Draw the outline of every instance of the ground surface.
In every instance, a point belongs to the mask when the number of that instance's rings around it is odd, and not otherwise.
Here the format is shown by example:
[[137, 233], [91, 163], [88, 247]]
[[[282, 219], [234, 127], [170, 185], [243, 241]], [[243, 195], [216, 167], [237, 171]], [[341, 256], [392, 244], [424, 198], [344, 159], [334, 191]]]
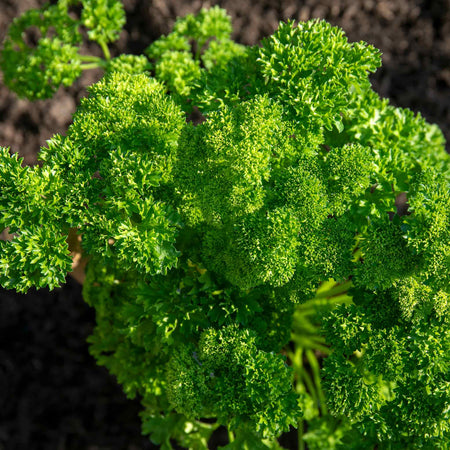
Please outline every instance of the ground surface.
[[[103, 368], [98, 367], [89, 355], [85, 341], [95, 323], [94, 312], [81, 300], [81, 287], [69, 278], [67, 285], [53, 292], [31, 292], [26, 296], [0, 290], [0, 450], [26, 449], [31, 450], [49, 449], [124, 450], [153, 448], [146, 438], [140, 437], [139, 403], [127, 400], [116, 383]], [[430, 121], [440, 125], [450, 141], [450, 0], [333, 0], [273, 1], [226, 0], [221, 2], [169, 0], [125, 0], [128, 22], [118, 44], [113, 48], [113, 52], [139, 53], [160, 34], [169, 32], [175, 17], [217, 3], [226, 8], [232, 17], [237, 41], [247, 44], [253, 44], [276, 29], [278, 22], [289, 18], [304, 20], [314, 17], [322, 17], [345, 29], [350, 40], [366, 40], [383, 51], [383, 67], [373, 78], [375, 88], [383, 96], [391, 98], [394, 104], [420, 111]], [[33, 103], [18, 99], [0, 83], [0, 144], [19, 152], [29, 164], [35, 163], [38, 149], [54, 132], [64, 132], [79, 99], [85, 95], [84, 86], [97, 80], [101, 74], [93, 72], [84, 75], [78, 84], [66, 90], [60, 90], [54, 99]], [[42, 0], [0, 0], [0, 42], [12, 19], [26, 9], [44, 4]], [[85, 52], [98, 53], [98, 49], [91, 45]], [[295, 448], [295, 442], [290, 445], [288, 436], [283, 445]]]

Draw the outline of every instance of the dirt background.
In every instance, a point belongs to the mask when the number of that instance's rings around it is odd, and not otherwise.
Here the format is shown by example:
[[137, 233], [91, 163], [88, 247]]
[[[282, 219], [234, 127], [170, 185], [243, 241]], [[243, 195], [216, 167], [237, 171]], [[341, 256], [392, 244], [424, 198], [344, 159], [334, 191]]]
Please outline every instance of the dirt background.
[[[129, 450], [154, 448], [145, 437], [140, 437], [139, 402], [127, 400], [113, 378], [90, 357], [85, 341], [95, 325], [95, 314], [82, 300], [80, 286], [69, 277], [65, 286], [52, 292], [44, 290], [21, 295], [6, 290], [0, 290], [0, 450], [27, 449], [72, 450]], [[373, 77], [374, 88], [384, 97], [389, 97], [393, 104], [419, 111], [431, 122], [438, 123], [450, 142], [450, 0], [337, 0], [269, 1], [227, 0], [223, 1], [141, 0], [125, 0], [127, 24], [117, 44], [112, 47], [113, 55], [123, 52], [138, 54], [158, 36], [169, 32], [177, 16], [197, 11], [203, 6], [218, 4], [227, 9], [232, 18], [237, 42], [254, 44], [275, 30], [279, 21], [288, 19], [305, 20], [316, 16], [343, 27], [351, 41], [365, 40], [382, 50], [384, 66]], [[64, 133], [80, 98], [86, 94], [85, 87], [100, 78], [101, 72], [89, 71], [70, 89], [60, 89], [53, 99], [33, 103], [18, 99], [3, 86], [0, 75], [0, 144], [20, 153], [28, 164], [34, 164], [39, 147], [56, 132]], [[42, 6], [43, 0], [0, 0], [0, 43], [12, 18], [29, 8]], [[295, 435], [284, 437], [283, 444], [289, 448], [295, 448]], [[85, 53], [101, 55], [94, 43], [85, 48]]]

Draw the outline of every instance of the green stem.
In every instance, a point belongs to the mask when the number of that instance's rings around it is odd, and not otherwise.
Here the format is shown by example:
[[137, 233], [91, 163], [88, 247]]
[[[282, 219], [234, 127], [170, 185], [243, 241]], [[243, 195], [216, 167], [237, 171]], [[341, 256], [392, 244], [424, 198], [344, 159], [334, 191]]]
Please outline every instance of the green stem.
[[[319, 288], [315, 297], [303, 304], [298, 306], [295, 311], [291, 339], [295, 346], [295, 350], [286, 352], [296, 373], [296, 392], [308, 392], [314, 402], [316, 411], [322, 416], [326, 416], [328, 411], [324, 392], [322, 388], [320, 373], [320, 365], [315, 352], [319, 351], [326, 355], [330, 354], [330, 350], [326, 343], [324, 337], [320, 335], [320, 326], [315, 317], [322, 310], [331, 309], [340, 304], [347, 304], [352, 302], [352, 297], [348, 295], [348, 291], [352, 286], [352, 281], [347, 281], [340, 284], [331, 279], [323, 283]], [[304, 431], [305, 423], [303, 419], [298, 420], [298, 450], [305, 450]], [[309, 362], [309, 368], [305, 368], [303, 364], [303, 354]]]
[[219, 425], [218, 423], [207, 423], [196, 420], [195, 422], [199, 428], [207, 429], [213, 431], [217, 429]]
[[286, 353], [288, 357], [291, 361], [295, 371], [299, 374], [302, 368], [303, 364], [302, 358], [303, 350], [302, 348], [297, 347], [295, 351], [295, 353], [291, 351], [287, 351], [287, 353]]
[[297, 342], [296, 340], [296, 344], [298, 344], [302, 345], [305, 350], [314, 350], [319, 351], [326, 355], [329, 355], [330, 353], [331, 352], [329, 347], [313, 341], [308, 345], [307, 346], [303, 346], [301, 342]]
[[352, 302], [352, 297], [351, 297], [345, 293], [344, 294], [330, 298], [325, 297], [321, 298], [315, 298], [309, 301], [304, 305], [299, 306], [295, 312], [293, 316], [302, 316], [313, 315], [317, 313], [318, 308], [322, 308], [326, 307], [329, 308], [334, 305], [341, 304], [348, 304]]
[[311, 349], [318, 350], [326, 354], [330, 352], [329, 348], [324, 343], [319, 341], [319, 336], [296, 336], [294, 333], [291, 338], [291, 339], [295, 344], [301, 348], [306, 349]]
[[230, 443], [234, 442], [235, 438], [235, 436], [233, 432], [234, 431], [228, 430], [228, 435], [229, 441]]
[[321, 383], [320, 370], [319, 363], [315, 355], [312, 350], [306, 350], [306, 356], [312, 369], [314, 381], [316, 386], [318, 395], [320, 402], [320, 408], [323, 415], [327, 415], [328, 412], [324, 393], [322, 389]]
[[305, 450], [305, 443], [303, 438], [304, 434], [304, 423], [303, 419], [300, 419], [298, 422], [298, 449], [301, 450]]
[[353, 260], [354, 262], [358, 261], [362, 253], [362, 251], [363, 250], [359, 249], [358, 250], [357, 249], [353, 255]]
[[84, 70], [93, 69], [103, 67], [100, 64], [96, 63], [86, 63], [81, 65], [81, 69]]
[[108, 47], [106, 43], [102, 41], [100, 41], [99, 44], [102, 49], [103, 52], [107, 61], [109, 61], [111, 59], [111, 55]]
[[307, 371], [303, 369], [301, 372], [301, 376], [304, 380], [306, 386], [315, 404], [318, 408], [319, 402], [319, 398], [315, 387], [311, 377]]
[[320, 292], [320, 290], [313, 300], [321, 298], [330, 298], [348, 291], [352, 285], [352, 281], [350, 280], [341, 284], [337, 284], [332, 288], [324, 292]]
[[100, 64], [103, 59], [99, 57], [90, 55], [79, 55], [79, 57], [80, 61], [85, 62], [95, 62]]

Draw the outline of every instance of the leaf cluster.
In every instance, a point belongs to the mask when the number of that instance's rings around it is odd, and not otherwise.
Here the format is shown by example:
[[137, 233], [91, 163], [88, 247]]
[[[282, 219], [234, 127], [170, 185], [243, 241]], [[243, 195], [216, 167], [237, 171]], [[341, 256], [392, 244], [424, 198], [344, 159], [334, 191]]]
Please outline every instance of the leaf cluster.
[[[89, 96], [83, 99], [65, 136], [56, 135], [41, 149], [39, 167], [23, 167], [20, 158], [0, 148], [0, 226], [14, 234], [11, 242], [1, 242], [0, 283], [23, 292], [33, 286], [59, 286], [71, 267], [67, 237], [74, 229], [81, 236], [84, 255], [90, 259], [84, 290], [85, 300], [96, 309], [97, 326], [90, 340], [92, 354], [115, 375], [129, 397], [140, 396], [144, 406], [143, 431], [164, 448], [171, 449], [171, 438], [190, 448], [206, 448], [212, 432], [220, 425], [227, 425], [234, 440], [226, 448], [280, 448], [275, 438], [305, 417], [311, 421], [305, 438], [313, 447], [321, 439], [334, 449], [352, 441], [382, 448], [447, 448], [450, 441], [449, 317], [450, 299], [450, 196], [449, 159], [440, 130], [409, 110], [394, 107], [372, 91], [368, 77], [380, 64], [380, 52], [364, 42], [349, 43], [343, 31], [321, 20], [283, 24], [257, 47], [244, 47], [231, 40], [231, 19], [218, 6], [177, 20], [173, 32], [152, 43], [144, 56], [122, 55], [111, 59], [106, 45], [117, 38], [124, 21], [122, 5], [112, 0], [83, 0], [80, 21], [68, 17], [69, 2], [61, 0], [55, 5], [27, 13], [11, 25], [0, 59], [7, 85], [24, 97], [49, 97], [59, 85], [74, 82], [87, 59], [78, 54], [81, 23], [104, 50], [105, 60], [94, 60], [106, 70], [104, 78], [89, 88]], [[328, 354], [322, 371], [327, 403], [320, 405], [323, 417], [318, 417], [300, 380], [305, 371], [296, 373], [297, 393], [290, 365], [303, 366], [291, 356], [291, 346], [302, 345], [299, 305], [314, 296], [316, 289], [329, 280], [353, 287], [340, 306], [322, 309], [321, 326], [326, 341], [313, 337]], [[24, 31], [31, 26], [39, 27], [41, 35], [34, 48], [25, 43]], [[317, 358], [309, 347], [306, 353], [311, 370], [320, 379]], [[407, 198], [403, 209], [398, 207], [400, 198]]]
[[[3, 72], [5, 85], [19, 96], [34, 100], [50, 98], [61, 85], [70, 86], [80, 75], [85, 65], [90, 69], [92, 63], [107, 66], [101, 63], [100, 58], [85, 56], [80, 53], [82, 41], [81, 26], [87, 29], [89, 39], [98, 43], [105, 52], [108, 60], [110, 54], [105, 44], [116, 41], [125, 22], [125, 15], [122, 3], [118, 0], [60, 0], [54, 5], [47, 4], [40, 9], [30, 9], [13, 21], [9, 28], [0, 53], [0, 66]], [[79, 5], [82, 9], [80, 19], [74, 19], [69, 13], [70, 7]]]

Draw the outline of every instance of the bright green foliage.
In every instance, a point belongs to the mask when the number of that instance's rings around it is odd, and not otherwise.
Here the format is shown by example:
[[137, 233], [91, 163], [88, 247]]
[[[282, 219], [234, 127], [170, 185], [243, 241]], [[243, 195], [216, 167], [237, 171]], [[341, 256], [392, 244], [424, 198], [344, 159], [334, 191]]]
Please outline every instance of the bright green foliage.
[[344, 213], [351, 204], [354, 198], [359, 196], [364, 193], [370, 183], [370, 178], [373, 171], [373, 157], [369, 148], [358, 144], [348, 145], [348, 144], [341, 147], [333, 148], [325, 155], [324, 173], [326, 178], [327, 190], [330, 197], [330, 201], [333, 212], [340, 215]]
[[173, 246], [178, 219], [176, 213], [170, 207], [154, 197], [154, 192], [161, 183], [166, 184], [170, 179], [177, 138], [182, 126], [182, 117], [179, 109], [165, 94], [160, 84], [144, 75], [131, 76], [114, 72], [110, 77], [106, 78], [91, 88], [90, 97], [84, 100], [74, 117], [74, 122], [68, 131], [67, 138], [74, 147], [87, 147], [84, 157], [92, 178], [98, 170], [98, 176], [92, 184], [97, 187], [96, 199], [90, 196], [86, 214], [90, 222], [83, 224], [85, 248], [100, 253], [107, 259], [111, 258], [119, 260], [124, 268], [133, 268], [144, 273], [160, 273], [175, 264], [177, 252]]
[[355, 233], [355, 227], [352, 223], [345, 215], [337, 219], [332, 218], [324, 221], [322, 226], [316, 230], [304, 230], [304, 237], [301, 243], [302, 255], [299, 262], [304, 268], [302, 272], [311, 277], [323, 279], [330, 279], [341, 280], [346, 279], [351, 271], [351, 261], [352, 255], [351, 251], [354, 245]]
[[101, 44], [105, 44], [116, 41], [125, 23], [125, 14], [122, 3], [118, 0], [81, 0], [83, 8], [81, 16], [81, 22], [88, 30], [88, 38]]
[[324, 220], [328, 213], [328, 201], [325, 181], [320, 172], [320, 167], [317, 163], [316, 158], [312, 158], [304, 156], [288, 167], [277, 167], [272, 170], [272, 177], [273, 181], [270, 191], [266, 194], [270, 197], [269, 205], [276, 207], [281, 207], [287, 204], [294, 211], [296, 216], [301, 223], [314, 227], [318, 227]]
[[419, 257], [413, 253], [408, 244], [398, 220], [390, 221], [387, 217], [383, 220], [375, 220], [370, 223], [365, 234], [360, 240], [360, 247], [363, 257], [356, 263], [355, 272], [355, 284], [362, 285], [375, 289], [383, 289], [408, 276], [416, 270], [419, 264]]
[[260, 97], [232, 109], [227, 108], [210, 115], [207, 121], [197, 126], [187, 127], [180, 140], [179, 155], [176, 168], [176, 179], [180, 189], [187, 196], [192, 197], [192, 208], [199, 210], [204, 221], [211, 225], [226, 224], [238, 218], [256, 211], [265, 204], [267, 185], [273, 163], [271, 160], [275, 152], [274, 162], [290, 150], [288, 131], [281, 120], [281, 111], [278, 105], [270, 102], [267, 97]]
[[[41, 9], [31, 9], [13, 21], [9, 29], [0, 54], [0, 66], [3, 72], [5, 84], [20, 97], [24, 97], [34, 100], [50, 98], [61, 85], [70, 86], [80, 75], [83, 69], [107, 65], [99, 58], [79, 54], [82, 38], [79, 26], [84, 25], [88, 30], [89, 39], [98, 42], [102, 48], [108, 60], [110, 56], [106, 44], [117, 40], [125, 21], [125, 15], [122, 3], [118, 0], [59, 0], [57, 4], [49, 6], [48, 4]], [[82, 7], [80, 21], [69, 16], [69, 6], [81, 3]], [[27, 37], [27, 33], [32, 35]]]
[[71, 270], [71, 261], [65, 236], [61, 234], [57, 228], [38, 226], [33, 226], [22, 230], [9, 244], [0, 240], [1, 255], [0, 260], [1, 282], [4, 287], [11, 288], [24, 292], [33, 286], [53, 288], [62, 284], [65, 280], [65, 274]]
[[394, 296], [399, 303], [399, 307], [403, 318], [414, 322], [419, 322], [423, 320], [427, 320], [432, 314], [441, 319], [448, 320], [447, 316], [450, 308], [450, 295], [446, 292], [442, 290], [436, 289], [436, 284], [431, 285], [420, 283], [418, 279], [411, 277], [403, 280], [397, 283], [397, 287], [394, 291]]
[[[60, 85], [70, 86], [81, 73], [81, 62], [77, 52], [81, 37], [77, 26], [77, 22], [68, 16], [67, 6], [59, 4], [45, 7], [41, 10], [30, 10], [14, 20], [8, 31], [7, 37], [3, 44], [0, 60], [0, 64], [4, 75], [4, 83], [21, 97], [26, 97], [34, 100], [51, 97]], [[25, 37], [26, 30], [32, 31], [36, 34], [28, 39], [36, 38], [37, 42], [26, 42]]]
[[215, 68], [218, 70], [223, 69], [226, 64], [230, 61], [231, 57], [241, 56], [245, 55], [245, 47], [240, 45], [229, 39], [218, 40], [213, 40], [209, 43], [208, 47], [204, 52], [202, 56], [202, 62], [207, 70], [211, 70]]
[[410, 204], [416, 220], [408, 222], [407, 232], [411, 246], [415, 252], [423, 255], [424, 261], [422, 275], [428, 285], [450, 292], [450, 281], [448, 275], [450, 271], [450, 188], [449, 171], [443, 172], [448, 176], [442, 177], [430, 169], [414, 178], [411, 188]]
[[[102, 255], [107, 260], [120, 262], [124, 268], [133, 268], [143, 273], [161, 273], [176, 263], [178, 253], [174, 246], [179, 219], [175, 211], [168, 205], [153, 196], [160, 185], [169, 182], [176, 147], [176, 141], [183, 125], [181, 111], [166, 95], [160, 84], [144, 75], [130, 75], [114, 73], [91, 88], [90, 96], [82, 102], [66, 137], [56, 136], [40, 154], [40, 158], [44, 163], [43, 167], [21, 168], [19, 159], [9, 157], [8, 151], [3, 148], [0, 167], [4, 188], [1, 195], [2, 212], [1, 223], [12, 231], [39, 230], [41, 226], [50, 226], [54, 235], [67, 235], [70, 227], [78, 227], [83, 234], [83, 243], [85, 252]], [[52, 272], [60, 271], [55, 277], [62, 281], [70, 267], [59, 262]], [[3, 257], [26, 269], [28, 262], [23, 258], [17, 260], [10, 251]], [[43, 282], [35, 273], [32, 278], [38, 287]], [[43, 264], [42, 276], [47, 277], [46, 266]], [[57, 255], [61, 253], [59, 244], [55, 248]], [[42, 256], [35, 261], [46, 260]]]
[[[201, 111], [205, 114], [216, 110], [225, 105], [237, 105], [242, 101], [250, 99], [254, 94], [259, 92], [257, 86], [265, 85], [256, 66], [257, 48], [251, 47], [244, 47], [234, 44], [229, 48], [229, 52], [225, 53], [221, 56], [220, 63], [210, 68], [210, 57], [205, 63], [206, 70], [201, 71], [200, 77], [191, 91], [192, 102], [199, 107]], [[227, 49], [228, 45], [218, 44], [218, 48]]]
[[179, 94], [181, 98], [186, 98], [197, 85], [202, 74], [201, 63], [209, 70], [215, 67], [222, 68], [232, 57], [245, 53], [244, 47], [236, 43], [230, 39], [232, 29], [230, 18], [223, 9], [216, 6], [207, 10], [203, 9], [195, 16], [190, 14], [176, 21], [173, 31], [168, 36], [164, 36], [154, 42], [147, 48], [146, 52], [150, 59], [155, 61], [154, 68], [157, 78], [165, 82], [173, 94]]
[[0, 241], [1, 247], [0, 264], [1, 268], [0, 277], [2, 285], [24, 292], [33, 286], [41, 287], [48, 286], [52, 288], [61, 284], [64, 280], [67, 272], [71, 270], [71, 261], [66, 240], [68, 229], [64, 227], [61, 211], [62, 200], [61, 195], [63, 187], [55, 172], [47, 167], [41, 170], [37, 167], [32, 168], [20, 166], [22, 161], [17, 155], [10, 156], [8, 149], [0, 147], [0, 178], [2, 182], [2, 189], [0, 195], [0, 223], [2, 229], [9, 227], [9, 231], [17, 234], [11, 242]]
[[[71, 229], [81, 235], [84, 255], [90, 258], [83, 294], [97, 313], [97, 326], [89, 340], [93, 356], [115, 376], [129, 397], [139, 396], [144, 406], [143, 432], [164, 449], [172, 449], [173, 440], [187, 448], [206, 449], [212, 433], [221, 425], [229, 427], [230, 439], [227, 449], [279, 449], [276, 438], [291, 426], [300, 427], [300, 440], [317, 449], [405, 448], [446, 449], [450, 444], [450, 194], [449, 159], [440, 130], [409, 110], [395, 108], [372, 91], [368, 77], [380, 64], [380, 52], [366, 43], [349, 43], [343, 31], [320, 20], [284, 24], [260, 46], [246, 47], [231, 41], [231, 19], [218, 6], [177, 20], [173, 32], [149, 45], [146, 56], [122, 55], [111, 59], [106, 44], [116, 40], [125, 19], [119, 1], [82, 1], [81, 21], [66, 17], [68, 0], [60, 0], [57, 5], [27, 13], [10, 27], [1, 57], [6, 84], [21, 95], [36, 99], [50, 96], [60, 84], [72, 83], [82, 68], [103, 67], [106, 77], [89, 88], [89, 96], [83, 99], [65, 136], [55, 135], [40, 152], [41, 166], [23, 167], [19, 158], [0, 147], [0, 226], [14, 234], [11, 242], [1, 242], [0, 283], [24, 292], [30, 287], [59, 286], [71, 268], [67, 237]], [[80, 23], [103, 49], [105, 60], [78, 55]], [[25, 43], [23, 30], [37, 25], [42, 37], [33, 49]]]
[[106, 68], [106, 73], [119, 72], [130, 74], [141, 74], [146, 72], [150, 69], [150, 65], [148, 60], [145, 56], [141, 55], [134, 55], [122, 54], [117, 57], [110, 60]]
[[197, 50], [201, 51], [206, 43], [211, 39], [217, 39], [219, 42], [230, 37], [232, 30], [231, 21], [225, 10], [224, 10], [216, 6], [207, 10], [203, 9], [196, 15], [189, 14], [182, 18], [178, 19], [174, 26], [173, 34], [188, 37], [196, 40]]
[[352, 102], [349, 107], [344, 137], [357, 141], [374, 149], [378, 176], [376, 180], [387, 192], [388, 188], [403, 191], [407, 190], [411, 176], [414, 172], [428, 168], [448, 177], [448, 155], [443, 151], [444, 141], [442, 133], [436, 125], [428, 124], [420, 114], [415, 114], [407, 109], [396, 108], [389, 104], [387, 99], [380, 99], [378, 95], [371, 90], [367, 90], [360, 95], [353, 95]]
[[223, 273], [230, 282], [245, 289], [264, 284], [275, 286], [281, 286], [287, 283], [293, 276], [296, 268], [298, 243], [297, 236], [298, 230], [296, 217], [288, 210], [282, 208], [264, 213], [249, 214], [231, 225], [222, 228], [209, 231], [206, 237], [205, 256], [208, 262], [215, 271]]
[[349, 44], [342, 30], [325, 22], [316, 20], [302, 23], [297, 26], [292, 22], [281, 24], [278, 30], [271, 36], [263, 41], [259, 62], [271, 96], [279, 97], [281, 102], [287, 106], [289, 116], [306, 128], [322, 126], [331, 131], [335, 127], [341, 132], [343, 128], [342, 120], [343, 112], [347, 105], [352, 91], [364, 89], [369, 86], [367, 74], [376, 70], [380, 65], [380, 55], [373, 47], [362, 42]]

